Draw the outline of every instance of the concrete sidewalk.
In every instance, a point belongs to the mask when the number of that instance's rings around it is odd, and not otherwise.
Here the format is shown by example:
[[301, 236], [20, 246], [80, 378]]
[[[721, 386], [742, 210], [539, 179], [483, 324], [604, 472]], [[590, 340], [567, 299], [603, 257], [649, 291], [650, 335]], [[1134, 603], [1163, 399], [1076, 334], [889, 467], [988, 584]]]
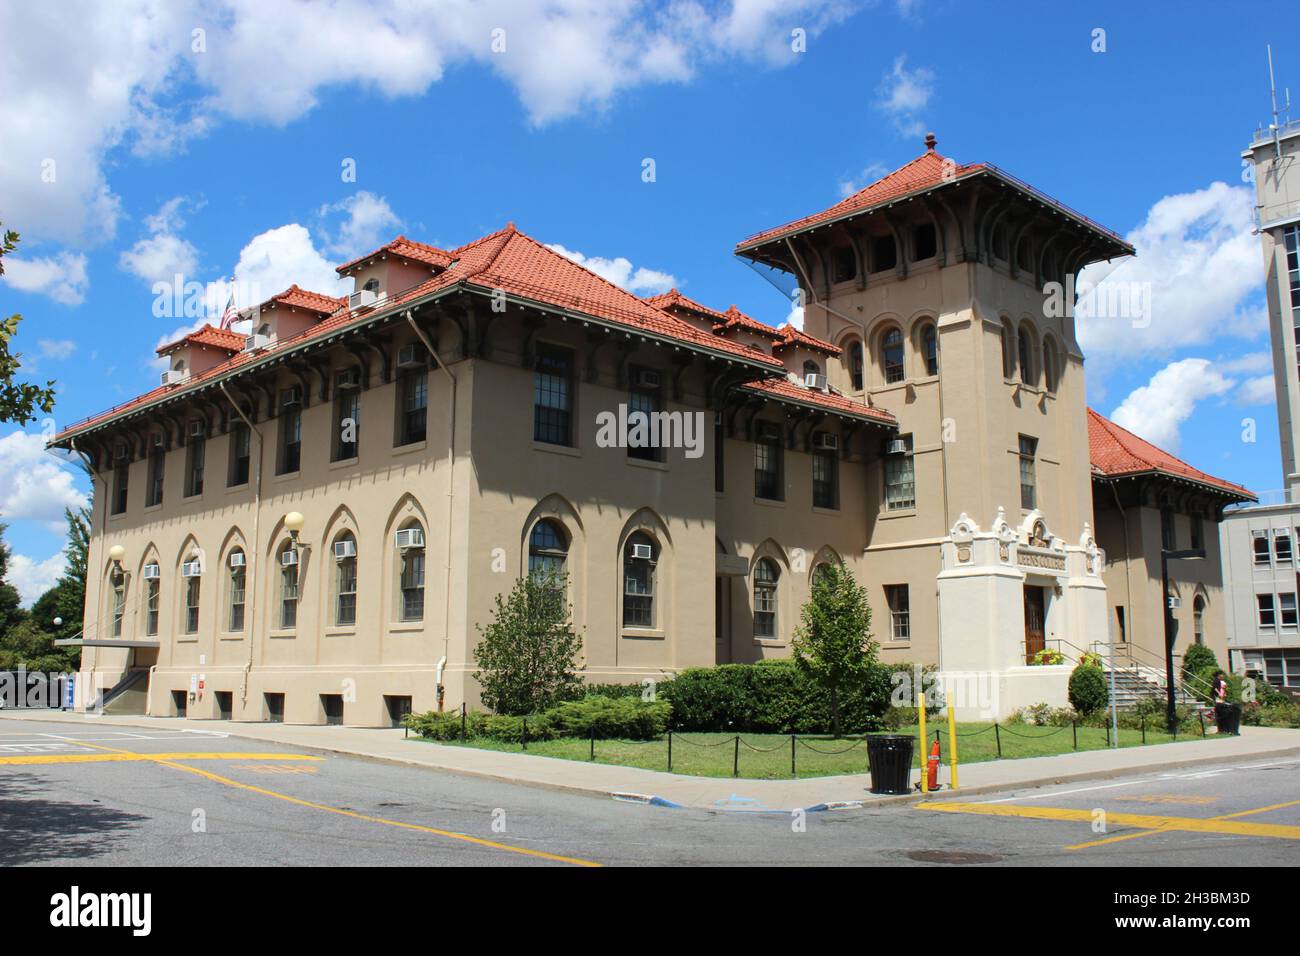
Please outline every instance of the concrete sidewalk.
[[[872, 796], [868, 774], [787, 780], [709, 778], [514, 753], [428, 743], [413, 737], [405, 740], [402, 730], [124, 716], [91, 717], [54, 710], [0, 710], [0, 727], [31, 721], [57, 722], [79, 730], [99, 726], [216, 732], [301, 749], [377, 760], [540, 787], [604, 796], [624, 793], [630, 799], [663, 801], [686, 807], [721, 810], [787, 810], [843, 803], [890, 804], [918, 798]], [[1300, 754], [1300, 730], [1245, 726], [1240, 737], [1188, 741], [1115, 750], [1097, 750], [1051, 756], [972, 763], [959, 767], [960, 791], [942, 790], [931, 797], [960, 796], [1209, 764]], [[946, 766], [939, 775], [943, 784], [949, 779]]]

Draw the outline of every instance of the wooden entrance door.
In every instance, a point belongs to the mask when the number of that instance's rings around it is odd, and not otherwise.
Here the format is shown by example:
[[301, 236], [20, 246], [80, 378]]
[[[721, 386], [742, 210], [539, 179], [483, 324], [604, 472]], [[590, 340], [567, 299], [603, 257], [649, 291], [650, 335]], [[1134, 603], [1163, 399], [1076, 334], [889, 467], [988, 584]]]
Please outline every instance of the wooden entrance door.
[[1034, 655], [1045, 648], [1045, 634], [1044, 630], [1045, 612], [1044, 593], [1041, 587], [1026, 584], [1024, 588], [1024, 609], [1026, 662], [1030, 663]]

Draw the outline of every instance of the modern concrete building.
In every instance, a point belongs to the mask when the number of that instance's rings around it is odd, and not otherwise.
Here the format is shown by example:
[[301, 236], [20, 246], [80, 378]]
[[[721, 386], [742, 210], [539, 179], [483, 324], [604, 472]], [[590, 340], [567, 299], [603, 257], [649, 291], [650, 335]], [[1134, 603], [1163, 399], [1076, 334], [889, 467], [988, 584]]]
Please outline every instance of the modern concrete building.
[[1279, 686], [1300, 690], [1300, 632], [1297, 628], [1297, 565], [1294, 557], [1295, 537], [1300, 526], [1300, 475], [1296, 456], [1300, 441], [1300, 356], [1296, 346], [1300, 332], [1300, 121], [1281, 122], [1276, 119], [1270, 127], [1258, 129], [1242, 157], [1252, 171], [1257, 193], [1257, 229], [1261, 243], [1274, 370], [1284, 488], [1265, 497], [1259, 506], [1229, 510], [1224, 520], [1223, 551], [1231, 665], [1234, 670], [1264, 678]]
[[[984, 675], [997, 713], [1040, 701], [1063, 705], [1068, 666], [1029, 666], [1040, 648], [1067, 648], [1070, 658], [1109, 634], [1106, 557], [1094, 532], [1093, 481], [1082, 359], [1071, 318], [1044, 305], [1088, 263], [1134, 252], [1121, 238], [989, 164], [959, 165], [939, 154], [931, 136], [921, 156], [839, 204], [740, 242], [737, 254], [789, 276], [806, 308], [803, 331], [700, 304], [677, 291], [640, 300], [510, 226], [452, 250], [400, 238], [338, 269], [357, 289], [346, 301], [292, 288], [250, 310], [248, 336], [207, 327], [159, 350], [171, 366], [153, 392], [66, 429], [51, 444], [85, 454], [96, 478], [82, 667], [107, 682], [147, 681], [151, 713], [372, 725], [395, 720], [404, 712], [477, 701], [472, 648], [496, 596], [532, 569], [563, 567], [590, 681], [638, 681], [692, 666], [786, 655], [818, 564], [843, 560], [869, 589], [884, 657]], [[644, 441], [643, 425], [666, 428], [657, 443]]]

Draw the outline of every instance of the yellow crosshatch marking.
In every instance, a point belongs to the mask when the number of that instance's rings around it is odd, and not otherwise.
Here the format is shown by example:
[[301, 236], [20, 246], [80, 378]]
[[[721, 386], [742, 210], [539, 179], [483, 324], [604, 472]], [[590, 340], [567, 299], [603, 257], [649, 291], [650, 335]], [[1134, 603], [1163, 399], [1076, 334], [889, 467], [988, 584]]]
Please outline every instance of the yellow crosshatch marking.
[[[1122, 813], [1106, 813], [1107, 825], [1136, 827], [1148, 831], [1175, 831], [1268, 837], [1280, 839], [1300, 840], [1300, 826], [1290, 825], [1242, 822], [1228, 817], [1199, 818]], [[1094, 818], [1094, 810], [1037, 806], [1020, 806], [1005, 804], [977, 804], [937, 801], [916, 804], [917, 809], [944, 812], [1045, 820], [1084, 822], [1091, 823]], [[1280, 808], [1288, 804], [1282, 804], [1230, 816], [1234, 817]]]
[[1218, 798], [1211, 796], [1199, 796], [1168, 794], [1154, 794], [1150, 795], [1130, 796], [1119, 796], [1112, 798], [1118, 802], [1134, 802], [1158, 804], [1200, 805], [1206, 805], [1216, 802]]
[[[1068, 850], [1077, 850], [1115, 843], [1146, 836], [1159, 831], [1153, 830], [1142, 830], [1137, 832], [1118, 835], [1084, 843], [1065, 847]], [[1213, 820], [1230, 820], [1238, 818], [1300, 805], [1300, 801], [1291, 801], [1283, 803], [1270, 805], [1211, 818]]]
[[291, 760], [318, 761], [324, 759], [317, 756], [279, 753], [212, 752], [142, 753], [124, 752], [27, 754], [10, 756], [0, 756], [0, 765], [24, 765], [153, 761], [206, 760]]

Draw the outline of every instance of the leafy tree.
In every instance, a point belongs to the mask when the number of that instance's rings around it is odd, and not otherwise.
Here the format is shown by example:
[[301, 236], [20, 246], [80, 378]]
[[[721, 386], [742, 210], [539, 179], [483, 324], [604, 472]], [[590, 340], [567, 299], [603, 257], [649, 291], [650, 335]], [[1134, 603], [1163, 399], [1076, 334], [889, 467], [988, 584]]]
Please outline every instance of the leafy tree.
[[1203, 670], [1212, 667], [1217, 668], [1218, 664], [1216, 656], [1208, 646], [1192, 643], [1184, 652], [1181, 669], [1181, 679], [1186, 682], [1189, 677], [1198, 677]]
[[[91, 515], [89, 505], [74, 510], [65, 507], [65, 519], [68, 525], [68, 542], [65, 548], [66, 564], [64, 572], [52, 589], [33, 606], [33, 616], [38, 617], [38, 610], [47, 599], [52, 606], [48, 627], [61, 638], [75, 637], [82, 631], [85, 602]], [[54, 616], [62, 619], [62, 625], [56, 628], [52, 623]]]
[[482, 687], [482, 702], [498, 714], [519, 715], [537, 714], [558, 702], [581, 695], [580, 658], [582, 641], [571, 625], [571, 607], [566, 603], [567, 575], [528, 575], [517, 580], [508, 596], [497, 594], [491, 622], [485, 627], [478, 625], [481, 638], [473, 653], [479, 669], [473, 675]]
[[794, 636], [793, 651], [797, 667], [829, 694], [833, 735], [837, 737], [841, 734], [840, 700], [844, 693], [866, 681], [877, 658], [877, 647], [870, 633], [871, 613], [866, 590], [856, 582], [850, 570], [840, 563], [821, 565], [813, 576], [812, 596], [802, 609], [802, 621]]
[[7, 580], [8, 565], [11, 554], [10, 548], [4, 540], [4, 533], [7, 526], [0, 524], [0, 640], [27, 615], [20, 607], [20, 597], [17, 590]]
[[[49, 381], [45, 387], [14, 381], [14, 377], [20, 368], [20, 355], [11, 353], [10, 345], [16, 334], [22, 315], [15, 314], [0, 320], [0, 423], [9, 422], [25, 425], [36, 417], [37, 409], [49, 414], [54, 408], [54, 381]], [[3, 256], [13, 251], [19, 242], [19, 234], [11, 230], [4, 232], [0, 242], [0, 275], [4, 275]]]

